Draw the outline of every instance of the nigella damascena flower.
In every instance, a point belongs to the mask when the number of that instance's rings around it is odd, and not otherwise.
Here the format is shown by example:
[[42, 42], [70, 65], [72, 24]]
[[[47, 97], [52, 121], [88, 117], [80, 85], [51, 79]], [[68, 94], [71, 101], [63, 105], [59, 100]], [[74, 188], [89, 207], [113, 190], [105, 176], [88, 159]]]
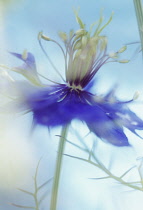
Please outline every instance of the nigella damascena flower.
[[114, 88], [104, 96], [101, 97], [95, 94], [93, 94], [89, 91], [88, 87], [93, 85], [93, 79], [95, 75], [101, 67], [101, 66], [110, 61], [116, 61], [124, 63], [128, 60], [118, 60], [119, 54], [126, 50], [125, 46], [118, 51], [109, 55], [107, 53], [107, 37], [99, 35], [105, 26], [111, 21], [112, 16], [106, 24], [102, 26], [102, 16], [100, 19], [95, 31], [93, 32], [94, 23], [91, 27], [89, 31], [87, 31], [82, 21], [76, 13], [77, 22], [79, 23], [80, 28], [77, 32], [72, 31], [68, 34], [60, 31], [59, 35], [63, 42], [65, 47], [64, 48], [57, 42], [39, 32], [39, 42], [45, 54], [49, 58], [44, 49], [41, 40], [44, 40], [53, 42], [59, 46], [63, 53], [65, 64], [65, 79], [60, 74], [51, 61], [50, 61], [54, 68], [63, 79], [63, 84], [53, 82], [52, 85], [44, 85], [39, 78], [39, 75], [37, 71], [34, 57], [31, 53], [24, 51], [24, 54], [11, 53], [15, 56], [23, 61], [24, 65], [22, 67], [18, 67], [11, 69], [21, 74], [29, 81], [23, 85], [19, 86], [21, 93], [22, 99], [20, 104], [18, 105], [32, 112], [35, 124], [39, 124], [50, 127], [60, 126], [64, 126], [70, 123], [74, 118], [85, 122], [91, 132], [95, 133], [99, 138], [117, 146], [128, 146], [129, 144], [128, 139], [124, 132], [124, 127], [128, 128], [129, 130], [137, 135], [136, 130], [143, 130], [143, 121], [133, 112], [127, 107], [127, 103], [134, 101], [122, 102], [115, 97]]

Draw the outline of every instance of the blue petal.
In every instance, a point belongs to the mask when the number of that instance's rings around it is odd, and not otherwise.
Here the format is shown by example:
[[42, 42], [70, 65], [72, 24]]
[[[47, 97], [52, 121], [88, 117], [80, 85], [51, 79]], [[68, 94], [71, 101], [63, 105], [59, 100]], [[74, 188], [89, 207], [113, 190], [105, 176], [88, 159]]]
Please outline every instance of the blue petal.
[[118, 121], [121, 125], [125, 127], [138, 136], [139, 136], [136, 132], [135, 130], [143, 130], [143, 120], [139, 118], [136, 114], [129, 109], [125, 103], [118, 102], [120, 103], [115, 103], [113, 104], [109, 103], [105, 103], [100, 106], [108, 113], [108, 114], [113, 120]]
[[[132, 100], [125, 102], [121, 102], [116, 98], [115, 93], [116, 87], [114, 87], [105, 95], [104, 99], [104, 103], [100, 104], [100, 105], [111, 118], [119, 123], [141, 138], [143, 138], [143, 137], [139, 136], [136, 132], [136, 130], [143, 130], [143, 120], [141, 119], [133, 112], [128, 108], [127, 104], [133, 102]], [[112, 99], [113, 103], [110, 103], [110, 99]]]
[[21, 60], [25, 62], [25, 69], [30, 69], [28, 68], [32, 69], [36, 69], [35, 59], [33, 55], [31, 54], [33, 53], [27, 52], [27, 58], [25, 59], [24, 60], [22, 54], [14, 53], [15, 52], [10, 52], [11, 54], [15, 56]]
[[[50, 127], [57, 126], [61, 126], [70, 123], [74, 119], [78, 119], [85, 122], [91, 131], [95, 133], [98, 137], [114, 145], [119, 146], [129, 146], [128, 140], [123, 130], [123, 126], [127, 126], [130, 130], [134, 131], [135, 127], [137, 129], [136, 125], [132, 125], [132, 120], [135, 120], [139, 122], [139, 118], [131, 111], [120, 104], [111, 104], [107, 103], [103, 104], [96, 103], [92, 104], [92, 98], [93, 96], [89, 93], [85, 91], [77, 91], [71, 89], [65, 85], [50, 86], [52, 87], [40, 88], [35, 94], [30, 94], [27, 98], [27, 102], [26, 102], [33, 113], [35, 123], [43, 125]], [[121, 120], [121, 113], [123, 114], [127, 113], [131, 116], [131, 121], [128, 121], [122, 118]], [[138, 128], [142, 129], [138, 124]], [[120, 115], [118, 116], [117, 111]], [[140, 125], [141, 125], [142, 121], [141, 120]], [[119, 119], [121, 122], [119, 123]]]
[[88, 83], [84, 89], [86, 91], [91, 92], [93, 87], [94, 87], [97, 82], [97, 79], [92, 79], [94, 80], [91, 80], [89, 84]]
[[125, 134], [124, 134], [122, 126], [119, 125], [113, 120], [99, 107], [95, 105], [96, 106], [86, 105], [80, 104], [80, 116], [78, 111], [77, 115], [79, 116], [79, 119], [84, 120], [91, 131], [95, 133], [98, 137], [103, 139], [114, 145], [119, 146], [129, 146], [128, 140]]
[[64, 125], [70, 122], [73, 118], [74, 117], [70, 114], [71, 112], [68, 107], [68, 101], [66, 100], [62, 100], [65, 96], [67, 94], [68, 88], [65, 88], [67, 87], [60, 85], [62, 86], [57, 86], [44, 88], [40, 88], [42, 89], [36, 92], [38, 93], [29, 96], [29, 98], [27, 98], [27, 105], [28, 103], [30, 107], [33, 112], [33, 115], [35, 123], [36, 123], [48, 126], [53, 126]]
[[38, 76], [36, 68], [35, 59], [33, 55], [31, 53], [27, 52], [26, 51], [26, 55], [23, 56], [23, 55], [16, 53], [12, 53], [14, 52], [10, 53], [15, 56], [24, 62], [24, 64], [22, 66], [18, 67], [12, 68], [12, 70], [18, 73], [23, 75], [25, 77], [32, 83], [37, 86], [41, 86], [42, 84]]
[[134, 133], [139, 136], [136, 132], [135, 130], [143, 130], [143, 120], [142, 120], [133, 112], [128, 108], [126, 107], [127, 108], [123, 108], [119, 110], [119, 112], [114, 113], [116, 114], [116, 118], [120, 120], [121, 121], [122, 121], [123, 126], [124, 126]]

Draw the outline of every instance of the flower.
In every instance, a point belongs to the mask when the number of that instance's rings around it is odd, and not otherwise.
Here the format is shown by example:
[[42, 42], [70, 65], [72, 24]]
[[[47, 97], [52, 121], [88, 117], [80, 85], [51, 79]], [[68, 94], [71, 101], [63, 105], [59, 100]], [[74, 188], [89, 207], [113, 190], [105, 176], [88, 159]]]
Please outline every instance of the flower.
[[[85, 122], [91, 132], [95, 133], [99, 138], [116, 146], [129, 146], [128, 138], [124, 132], [124, 127], [128, 128], [129, 130], [137, 135], [136, 130], [143, 130], [143, 121], [133, 112], [128, 108], [127, 103], [131, 102], [132, 100], [126, 102], [122, 102], [117, 99], [115, 95], [115, 90], [114, 88], [103, 96], [99, 96], [90, 92], [90, 86], [94, 85], [93, 80], [95, 75], [101, 67], [101, 66], [110, 61], [116, 61], [122, 63], [128, 62], [128, 60], [119, 60], [119, 54], [126, 50], [126, 46], [114, 53], [107, 55], [107, 37], [99, 35], [103, 29], [108, 25], [112, 18], [112, 15], [106, 24], [102, 26], [103, 18], [99, 19], [95, 32], [92, 32], [95, 24], [91, 25], [90, 30], [86, 30], [85, 25], [76, 12], [76, 18], [80, 28], [77, 32], [72, 31], [68, 34], [60, 31], [59, 35], [63, 42], [65, 47], [65, 49], [57, 42], [46, 36], [41, 31], [38, 38], [40, 45], [53, 67], [61, 77], [63, 80], [62, 84], [53, 82], [52, 85], [46, 85], [41, 82], [37, 71], [34, 57], [31, 53], [24, 51], [24, 54], [12, 53], [12, 54], [23, 61], [24, 65], [21, 67], [12, 68], [12, 70], [22, 74], [29, 82], [19, 85], [19, 89], [21, 92], [21, 99], [18, 106], [34, 113], [33, 114], [34, 123], [50, 127], [61, 126], [69, 124], [74, 118]], [[44, 40], [53, 42], [59, 46], [63, 53], [65, 64], [65, 80], [55, 67], [44, 50], [41, 40]]]

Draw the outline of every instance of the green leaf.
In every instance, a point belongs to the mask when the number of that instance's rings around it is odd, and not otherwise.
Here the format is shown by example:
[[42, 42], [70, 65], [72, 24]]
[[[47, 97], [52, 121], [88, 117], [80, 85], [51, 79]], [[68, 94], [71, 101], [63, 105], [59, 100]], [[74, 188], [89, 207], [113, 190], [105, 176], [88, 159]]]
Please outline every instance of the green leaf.
[[34, 194], [28, 191], [18, 188], [18, 190], [25, 193], [33, 196]]
[[39, 202], [39, 206], [42, 202], [46, 197], [48, 193], [48, 190], [47, 190], [40, 199]]
[[127, 174], [134, 168], [137, 166], [132, 166], [134, 167], [129, 168], [126, 172], [121, 175], [120, 178], [122, 178]]
[[19, 205], [12, 203], [10, 204], [16, 207], [28, 209], [37, 209], [35, 207], [31, 206], [27, 206]]
[[54, 178], [52, 178], [50, 179], [41, 185], [37, 188], [38, 190], [38, 191], [48, 184], [50, 183], [50, 181]]
[[106, 176], [106, 177], [93, 178], [88, 178], [91, 179], [98, 180], [112, 178], [110, 176]]

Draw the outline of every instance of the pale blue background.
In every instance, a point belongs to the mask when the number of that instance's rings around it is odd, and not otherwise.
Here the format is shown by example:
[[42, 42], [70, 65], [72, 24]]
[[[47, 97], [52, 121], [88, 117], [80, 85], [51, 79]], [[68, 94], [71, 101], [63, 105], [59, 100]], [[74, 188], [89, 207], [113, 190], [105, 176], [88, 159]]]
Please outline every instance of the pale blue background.
[[[71, 29], [78, 29], [72, 9], [80, 7], [80, 16], [87, 25], [91, 24], [99, 18], [100, 10], [104, 8], [103, 13], [106, 21], [114, 11], [114, 18], [110, 25], [104, 30], [103, 34], [109, 36], [109, 52], [115, 51], [121, 48], [124, 44], [139, 41], [139, 37], [133, 2], [128, 0], [124, 1], [106, 0], [52, 0], [25, 0], [14, 4], [5, 9], [4, 18], [4, 33], [0, 40], [1, 44], [0, 52], [1, 56], [0, 61], [11, 66], [21, 64], [15, 59], [11, 58], [6, 51], [12, 51], [21, 53], [25, 48], [36, 56], [38, 70], [46, 76], [59, 81], [59, 77], [55, 74], [45, 58], [38, 44], [37, 37], [38, 32], [42, 30], [49, 36], [54, 39], [58, 39], [57, 33], [60, 29], [67, 32]], [[58, 210], [116, 210], [124, 210], [128, 209], [133, 210], [142, 210], [142, 202], [143, 194], [140, 193], [121, 186], [113, 181], [95, 181], [87, 178], [102, 176], [97, 170], [81, 162], [65, 158], [60, 189], [60, 200]], [[94, 90], [103, 93], [105, 92], [117, 82], [119, 86], [117, 93], [119, 97], [127, 100], [131, 98], [136, 90], [141, 91], [141, 98], [143, 98], [142, 94], [143, 88], [142, 82], [143, 78], [142, 59], [141, 53], [136, 55], [132, 61], [128, 64], [120, 64], [114, 63], [104, 66], [98, 74], [98, 83]], [[37, 127], [32, 137], [32, 141], [29, 141], [29, 128], [31, 124], [31, 116], [25, 116], [17, 119], [13, 122], [14, 132], [20, 132], [21, 136], [26, 138], [33, 150], [35, 156], [35, 160], [31, 167], [33, 171], [29, 175], [31, 181], [37, 162], [42, 155], [43, 157], [39, 174], [39, 182], [42, 182], [53, 176], [54, 164], [58, 140], [55, 135], [60, 133], [60, 129], [54, 129], [49, 137], [47, 129]], [[135, 163], [136, 157], [143, 155], [143, 142], [127, 131], [129, 138], [135, 149], [129, 148], [116, 148], [101, 142], [98, 148], [98, 153], [101, 159], [108, 163], [109, 159], [113, 159], [113, 171], [117, 174], [123, 172]], [[0, 210], [12, 210], [17, 208], [8, 206], [4, 203], [13, 202], [23, 204], [31, 203], [31, 199], [27, 196], [17, 192], [14, 188], [12, 193], [2, 189], [1, 192]], [[50, 43], [45, 43], [47, 51], [55, 64], [61, 72], [64, 72], [63, 65], [63, 58], [58, 49]], [[122, 59], [130, 58], [134, 53], [138, 45], [130, 45], [128, 51], [122, 55]], [[142, 104], [133, 106], [133, 108], [143, 119]], [[88, 131], [84, 125], [75, 122], [74, 126], [80, 124], [80, 133], [83, 137]], [[66, 152], [75, 155], [83, 155], [80, 152], [69, 147]], [[48, 209], [49, 203], [49, 196], [44, 203], [43, 209]], [[72, 140], [74, 138], [71, 134], [68, 139]], [[89, 140], [96, 138], [92, 134]], [[28, 183], [25, 189], [31, 188]], [[20, 78], [13, 74], [18, 79]]]

